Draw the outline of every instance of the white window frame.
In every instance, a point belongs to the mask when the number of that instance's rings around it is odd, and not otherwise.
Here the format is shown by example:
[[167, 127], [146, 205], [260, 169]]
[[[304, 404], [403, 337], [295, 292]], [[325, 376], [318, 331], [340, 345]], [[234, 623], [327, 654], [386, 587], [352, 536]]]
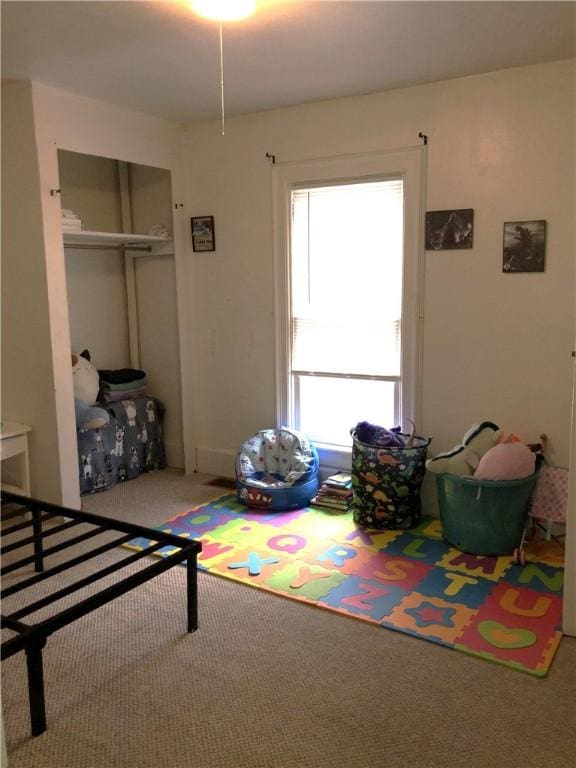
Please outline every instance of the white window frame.
[[[419, 426], [421, 414], [421, 345], [423, 310], [423, 226], [424, 210], [423, 201], [425, 157], [423, 146], [405, 149], [354, 155], [345, 155], [314, 160], [277, 163], [272, 166], [272, 187], [275, 287], [276, 379], [276, 415], [278, 427], [290, 423], [291, 379], [289, 372], [291, 344], [291, 306], [290, 229], [291, 193], [293, 189], [324, 184], [377, 181], [401, 177], [403, 181], [404, 209], [403, 297], [401, 329], [400, 409], [404, 426], [409, 427], [409, 419]], [[351, 449], [321, 449], [320, 456], [322, 465], [337, 468], [349, 466]]]

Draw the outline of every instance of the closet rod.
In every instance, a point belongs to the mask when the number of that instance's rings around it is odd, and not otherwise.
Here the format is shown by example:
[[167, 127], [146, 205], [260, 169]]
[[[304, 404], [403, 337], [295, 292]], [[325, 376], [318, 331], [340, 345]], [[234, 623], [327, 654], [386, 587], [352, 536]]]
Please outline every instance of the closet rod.
[[150, 253], [152, 249], [151, 246], [130, 245], [114, 244], [92, 244], [80, 243], [76, 244], [70, 243], [65, 243], [63, 248], [78, 249], [101, 250], [117, 250], [122, 249], [126, 251], [144, 251]]

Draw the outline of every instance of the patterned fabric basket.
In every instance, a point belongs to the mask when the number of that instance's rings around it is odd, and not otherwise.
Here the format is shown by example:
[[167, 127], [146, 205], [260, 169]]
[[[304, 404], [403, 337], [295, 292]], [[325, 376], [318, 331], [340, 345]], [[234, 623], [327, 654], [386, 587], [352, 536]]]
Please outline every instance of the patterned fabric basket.
[[532, 502], [530, 515], [537, 519], [560, 523], [565, 523], [567, 514], [568, 484], [568, 470], [546, 464], [541, 467]]
[[412, 446], [400, 448], [380, 448], [369, 445], [358, 440], [353, 430], [352, 457], [353, 517], [356, 523], [365, 527], [379, 530], [388, 529], [407, 529], [415, 526], [420, 522], [421, 512], [420, 490], [424, 476], [427, 450], [431, 440], [427, 438], [414, 437]]

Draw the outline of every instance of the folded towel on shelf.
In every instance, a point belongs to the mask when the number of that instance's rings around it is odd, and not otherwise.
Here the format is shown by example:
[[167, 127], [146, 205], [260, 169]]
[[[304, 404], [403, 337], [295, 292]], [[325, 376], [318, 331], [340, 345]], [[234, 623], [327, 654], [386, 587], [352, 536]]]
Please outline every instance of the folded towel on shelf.
[[110, 392], [112, 391], [101, 391], [100, 398], [100, 402], [106, 403], [111, 402], [116, 402], [126, 400], [132, 400], [146, 395], [146, 387], [144, 386], [128, 390]]
[[62, 231], [67, 232], [76, 232], [82, 230], [82, 221], [78, 215], [69, 209], [61, 209], [61, 221]]
[[133, 381], [117, 384], [111, 383], [101, 380], [100, 381], [100, 387], [102, 391], [116, 392], [120, 392], [133, 389], [145, 387], [147, 384], [146, 376]]
[[140, 370], [128, 368], [122, 368], [124, 369], [106, 370], [99, 370], [98, 372], [102, 386], [103, 383], [111, 385], [115, 385], [128, 383], [132, 383], [141, 379], [145, 379], [146, 373]]

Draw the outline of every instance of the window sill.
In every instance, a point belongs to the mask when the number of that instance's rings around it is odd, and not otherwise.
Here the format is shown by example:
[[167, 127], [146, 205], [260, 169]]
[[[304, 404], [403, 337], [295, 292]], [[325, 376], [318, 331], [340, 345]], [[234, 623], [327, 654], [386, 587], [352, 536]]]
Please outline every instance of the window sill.
[[352, 451], [351, 447], [347, 448], [326, 444], [318, 443], [314, 443], [319, 453], [320, 460], [321, 474], [324, 468], [328, 470], [327, 474], [334, 474], [333, 470], [339, 470], [347, 472], [351, 472], [351, 455]]

